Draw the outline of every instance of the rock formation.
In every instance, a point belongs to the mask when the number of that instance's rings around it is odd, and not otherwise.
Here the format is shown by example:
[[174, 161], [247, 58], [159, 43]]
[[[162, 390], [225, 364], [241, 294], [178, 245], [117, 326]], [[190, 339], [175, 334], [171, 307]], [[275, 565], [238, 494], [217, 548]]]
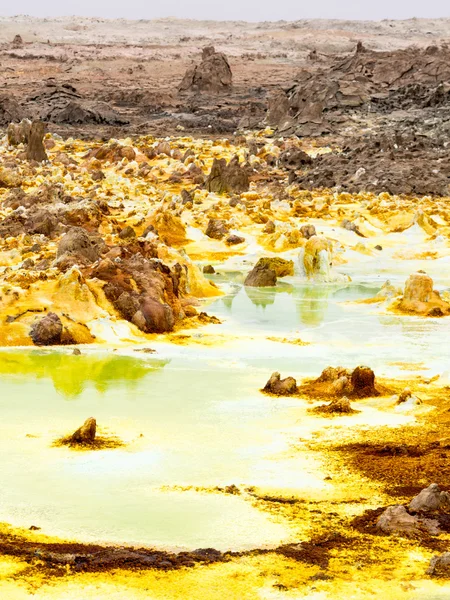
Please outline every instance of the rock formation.
[[425, 531], [431, 534], [435, 534], [439, 533], [439, 525], [436, 520], [426, 519], [420, 519], [416, 516], [410, 515], [407, 511], [405, 507], [401, 505], [393, 506], [386, 509], [377, 520], [377, 529], [385, 533], [403, 535], [408, 537], [413, 536]]
[[249, 178], [247, 170], [245, 166], [241, 166], [238, 157], [234, 156], [227, 165], [226, 159], [214, 159], [211, 170], [206, 179], [205, 183], [205, 187], [209, 192], [213, 192], [218, 194], [231, 193], [242, 193], [249, 190]]
[[96, 436], [97, 424], [95, 419], [91, 417], [86, 420], [83, 425], [72, 434], [69, 439], [71, 443], [76, 444], [92, 444], [95, 440]]
[[289, 100], [285, 92], [282, 89], [278, 88], [271, 91], [268, 97], [267, 108], [267, 113], [266, 120], [268, 125], [275, 126], [282, 130], [286, 124], [291, 124], [292, 120], [290, 117], [290, 105]]
[[100, 256], [101, 242], [97, 236], [89, 235], [85, 229], [80, 227], [73, 227], [69, 232], [64, 235], [59, 243], [57, 251], [57, 258], [60, 263], [65, 258], [70, 258], [74, 261], [79, 261], [84, 264], [89, 264], [96, 261]]
[[45, 134], [45, 124], [39, 121], [34, 121], [31, 125], [27, 146], [26, 154], [28, 160], [32, 161], [41, 162], [48, 160], [47, 154], [43, 143], [43, 139]]
[[314, 408], [312, 412], [320, 414], [334, 414], [338, 415], [349, 414], [353, 414], [357, 412], [351, 406], [350, 400], [345, 396], [344, 397], [332, 400], [329, 404], [321, 405]]
[[31, 128], [31, 123], [28, 119], [24, 119], [19, 123], [10, 123], [8, 126], [7, 133], [8, 143], [12, 146], [16, 146], [20, 144], [28, 144], [30, 136]]
[[440, 317], [450, 315], [450, 304], [442, 299], [438, 291], [433, 289], [433, 282], [432, 278], [422, 271], [420, 271], [411, 275], [406, 282], [403, 297], [398, 301], [393, 304], [393, 308], [406, 313], [410, 313], [434, 317]]
[[205, 235], [212, 239], [222, 240], [229, 232], [228, 228], [225, 221], [221, 219], [210, 219], [208, 223], [207, 228], [205, 232]]
[[421, 491], [410, 503], [408, 507], [410, 511], [419, 513], [424, 512], [436, 511], [441, 508], [450, 507], [450, 494], [441, 490], [438, 484], [434, 483], [427, 488]]
[[250, 272], [247, 276], [244, 283], [245, 286], [254, 287], [272, 287], [276, 286], [277, 280], [276, 272], [269, 267], [263, 264], [258, 263]]
[[303, 264], [306, 275], [309, 278], [320, 278], [325, 280], [330, 277], [330, 269], [332, 261], [332, 244], [325, 238], [320, 236], [314, 235], [307, 240], [304, 250], [303, 257]]
[[[300, 385], [298, 389], [300, 393], [312, 397], [353, 398], [362, 398], [380, 396], [380, 391], [375, 385], [375, 373], [368, 367], [358, 366], [353, 371], [342, 367], [327, 367], [317, 379]], [[345, 407], [345, 403], [341, 405]]]
[[208, 46], [203, 49], [201, 63], [188, 68], [178, 90], [183, 91], [196, 91], [213, 93], [217, 93], [229, 90], [232, 85], [232, 74], [230, 66], [226, 57], [223, 53], [216, 52], [214, 46]]
[[297, 390], [297, 385], [296, 380], [292, 377], [288, 377], [282, 380], [279, 372], [274, 372], [270, 378], [263, 389], [265, 392], [280, 396], [283, 396], [295, 394]]
[[288, 260], [278, 257], [263, 257], [258, 260], [254, 268], [268, 268], [274, 271], [277, 277], [280, 278], [294, 275], [294, 264], [292, 260]]
[[34, 344], [40, 346], [60, 345], [62, 341], [63, 326], [59, 317], [54, 313], [48, 313], [45, 317], [38, 319], [32, 326], [30, 332], [30, 336]]

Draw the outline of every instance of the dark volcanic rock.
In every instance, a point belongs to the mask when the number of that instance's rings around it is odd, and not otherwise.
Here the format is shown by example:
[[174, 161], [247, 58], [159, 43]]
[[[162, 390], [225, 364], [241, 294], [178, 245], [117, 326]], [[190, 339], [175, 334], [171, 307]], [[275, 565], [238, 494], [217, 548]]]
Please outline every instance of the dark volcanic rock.
[[226, 57], [223, 53], [216, 52], [213, 46], [203, 48], [201, 63], [191, 67], [187, 70], [179, 88], [180, 91], [200, 91], [218, 93], [216, 92], [226, 91], [232, 87], [232, 74], [230, 66]]
[[418, 135], [413, 131], [403, 133], [395, 131], [389, 134], [375, 134], [355, 139], [339, 153], [334, 152], [316, 157], [295, 180], [298, 185], [304, 189], [333, 188], [354, 193], [361, 191], [380, 193], [423, 195], [446, 196], [450, 195], [450, 156], [444, 142], [431, 136]]
[[278, 126], [282, 128], [285, 123], [290, 120], [290, 105], [289, 100], [286, 94], [282, 89], [278, 88], [271, 92], [268, 98], [267, 116], [266, 119], [267, 123], [272, 126]]
[[57, 345], [61, 343], [63, 328], [60, 318], [54, 313], [49, 313], [49, 314], [35, 322], [30, 329], [30, 336], [35, 345], [42, 346]]

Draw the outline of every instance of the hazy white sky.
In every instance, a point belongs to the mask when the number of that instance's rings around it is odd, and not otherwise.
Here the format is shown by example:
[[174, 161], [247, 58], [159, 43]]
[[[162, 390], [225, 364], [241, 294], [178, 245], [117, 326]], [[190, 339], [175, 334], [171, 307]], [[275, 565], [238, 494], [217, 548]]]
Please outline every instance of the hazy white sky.
[[450, 17], [450, 2], [445, 0], [287, 0], [161, 0], [157, 2], [152, 0], [0, 0], [0, 16], [26, 14], [36, 16], [53, 16], [70, 15], [93, 16], [116, 18], [120, 17], [136, 19], [143, 18], [147, 19], [171, 16], [199, 19], [237, 20], [241, 19], [254, 21], [283, 19], [290, 20], [305, 18], [379, 19], [388, 18], [435, 17]]

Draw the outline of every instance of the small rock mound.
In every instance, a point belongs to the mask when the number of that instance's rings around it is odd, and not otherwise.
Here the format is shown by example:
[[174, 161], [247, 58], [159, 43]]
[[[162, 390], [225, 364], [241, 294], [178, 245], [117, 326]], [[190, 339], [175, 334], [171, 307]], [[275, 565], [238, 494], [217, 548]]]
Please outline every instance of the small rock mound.
[[329, 404], [322, 405], [314, 408], [312, 412], [320, 414], [334, 414], [338, 415], [349, 414], [354, 414], [358, 412], [351, 407], [350, 400], [344, 396], [344, 397], [337, 399], [332, 400]]
[[440, 317], [450, 315], [450, 304], [442, 299], [438, 291], [433, 290], [433, 282], [432, 278], [422, 271], [420, 271], [411, 275], [406, 282], [403, 296], [400, 301], [394, 304], [393, 307], [403, 312], [416, 314], [433, 317]]
[[445, 507], [450, 507], [450, 494], [441, 490], [438, 484], [434, 483], [427, 488], [421, 491], [411, 502], [408, 507], [411, 512], [426, 512], [435, 511]]
[[435, 534], [439, 533], [439, 525], [436, 520], [426, 519], [421, 519], [408, 513], [405, 507], [401, 505], [388, 507], [378, 518], [376, 526], [378, 530], [384, 533], [403, 535], [408, 537], [413, 536], [425, 531], [431, 534]]
[[276, 272], [272, 269], [267, 266], [257, 264], [247, 276], [245, 280], [244, 285], [250, 287], [274, 287], [277, 283], [277, 279]]
[[196, 91], [216, 93], [229, 90], [232, 85], [232, 72], [226, 56], [222, 53], [216, 52], [214, 46], [204, 47], [202, 54], [202, 60], [200, 64], [188, 68], [182, 81], [179, 87], [179, 91]]
[[277, 277], [294, 276], [294, 264], [292, 260], [288, 260], [277, 257], [263, 257], [258, 260], [256, 267], [264, 268], [268, 268], [274, 271]]
[[226, 224], [225, 220], [219, 219], [210, 219], [208, 223], [207, 228], [205, 232], [205, 235], [212, 239], [222, 240], [229, 232], [228, 228]]
[[20, 144], [28, 144], [29, 139], [31, 130], [31, 121], [27, 119], [23, 119], [20, 123], [11, 123], [8, 125], [7, 134], [8, 143], [13, 146], [16, 146]]
[[35, 322], [30, 329], [30, 336], [34, 344], [40, 346], [58, 345], [62, 343], [63, 326], [59, 317], [54, 313], [49, 313], [44, 317]]
[[379, 395], [377, 390], [375, 388], [375, 374], [371, 368], [364, 366], [358, 366], [353, 372], [351, 378], [351, 383], [354, 395], [361, 397], [370, 397]]
[[234, 156], [227, 165], [226, 159], [214, 159], [210, 172], [205, 181], [205, 186], [208, 191], [219, 194], [230, 193], [242, 193], [249, 190], [249, 177], [246, 167], [240, 165], [238, 156]]
[[80, 227], [74, 227], [65, 234], [59, 243], [57, 251], [57, 258], [59, 263], [64, 258], [72, 257], [76, 260], [80, 260], [82, 263], [89, 264], [97, 260], [100, 256], [100, 243], [98, 239], [92, 236], [90, 236], [86, 230]]
[[270, 378], [263, 389], [263, 391], [269, 393], [280, 396], [283, 396], [295, 394], [297, 390], [297, 384], [296, 380], [292, 377], [288, 377], [282, 380], [279, 372], [274, 372]]
[[91, 417], [92, 418], [87, 419], [83, 425], [73, 433], [70, 440], [74, 443], [80, 444], [93, 443], [96, 437], [97, 424], [95, 419]]
[[123, 442], [119, 439], [112, 436], [107, 437], [97, 436], [97, 423], [95, 418], [89, 417], [83, 424], [83, 425], [72, 434], [55, 441], [54, 446], [66, 446], [80, 450], [100, 450], [110, 448], [115, 448], [123, 446]]
[[37, 121], [32, 123], [29, 134], [27, 147], [26, 154], [28, 160], [33, 161], [40, 162], [47, 161], [48, 159], [45, 148], [43, 143], [43, 139], [45, 134], [45, 126], [43, 122]]

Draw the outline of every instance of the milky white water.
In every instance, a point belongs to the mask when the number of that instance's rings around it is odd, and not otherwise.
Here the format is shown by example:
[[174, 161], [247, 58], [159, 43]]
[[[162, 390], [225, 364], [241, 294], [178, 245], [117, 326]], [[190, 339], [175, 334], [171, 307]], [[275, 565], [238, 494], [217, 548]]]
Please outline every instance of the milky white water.
[[[323, 419], [307, 415], [308, 404], [298, 399], [273, 399], [258, 392], [274, 370], [298, 378], [319, 374], [325, 366], [369, 364], [380, 375], [409, 376], [399, 363], [417, 363], [410, 369], [426, 376], [445, 373], [450, 363], [450, 350], [447, 343], [450, 321], [389, 315], [378, 305], [358, 304], [354, 301], [373, 297], [384, 282], [365, 277], [346, 285], [311, 285], [295, 277], [280, 283], [277, 289], [243, 289], [239, 272], [217, 277], [229, 293], [208, 305], [208, 313], [218, 315], [224, 322], [190, 332], [196, 342], [209, 335], [223, 336], [224, 341], [211, 346], [195, 343], [183, 346], [159, 342], [150, 345], [158, 351], [157, 357], [132, 350], [82, 348], [82, 356], [72, 356], [69, 350], [5, 350], [0, 353], [0, 467], [3, 483], [0, 493], [0, 520], [20, 526], [39, 526], [46, 533], [82, 540], [139, 544], [169, 548], [192, 548], [245, 549], [294, 541], [289, 524], [258, 510], [247, 490], [250, 486], [324, 498], [333, 491], [323, 466], [311, 452], [292, 453], [292, 445], [310, 437], [324, 426]], [[92, 415], [105, 432], [120, 436], [126, 444], [124, 448], [93, 452], [80, 452], [50, 446], [57, 437], [70, 433]], [[382, 424], [400, 425], [411, 420], [413, 416], [380, 410], [375, 401], [360, 404], [361, 414], [342, 418], [341, 425], [364, 426]], [[203, 489], [236, 484], [243, 494], [209, 493]], [[302, 339], [310, 344], [302, 346], [266, 339], [274, 336], [280, 339]]]

